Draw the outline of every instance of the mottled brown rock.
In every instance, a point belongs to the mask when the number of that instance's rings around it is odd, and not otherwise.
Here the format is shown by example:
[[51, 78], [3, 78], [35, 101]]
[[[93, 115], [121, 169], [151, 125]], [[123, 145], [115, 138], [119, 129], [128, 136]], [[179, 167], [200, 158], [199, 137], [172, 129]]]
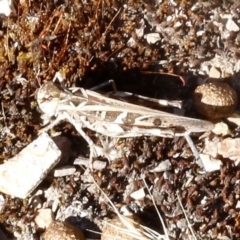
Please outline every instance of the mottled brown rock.
[[60, 222], [54, 221], [46, 230], [44, 234], [42, 239], [45, 240], [83, 240], [85, 239], [83, 234], [81, 230], [67, 223]]
[[204, 116], [209, 119], [219, 119], [225, 117], [227, 117], [232, 114], [235, 110], [237, 105], [238, 99], [237, 92], [226, 83], [222, 82], [212, 82], [210, 83], [206, 83], [197, 87], [194, 93], [194, 104], [197, 111]]
[[[119, 218], [118, 216], [117, 216], [110, 220], [109, 219], [109, 224], [111, 224], [112, 225], [105, 224], [103, 228], [101, 236], [101, 240], [119, 240], [117, 239], [132, 240], [141, 239], [141, 235], [137, 237], [137, 238], [126, 233], [123, 232], [125, 231], [130, 231], [134, 236], [138, 230], [140, 222], [141, 222], [140, 219], [135, 216], [133, 218], [123, 217], [128, 223], [129, 226], [131, 226], [132, 230], [128, 230], [128, 229], [122, 222]], [[136, 234], [141, 234], [139, 233], [138, 233]]]

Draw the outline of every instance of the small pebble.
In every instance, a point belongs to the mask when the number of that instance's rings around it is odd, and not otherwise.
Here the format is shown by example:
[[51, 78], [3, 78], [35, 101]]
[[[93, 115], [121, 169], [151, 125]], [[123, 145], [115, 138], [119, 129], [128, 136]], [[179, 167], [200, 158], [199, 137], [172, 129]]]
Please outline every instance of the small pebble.
[[54, 177], [60, 177], [72, 175], [75, 173], [76, 169], [74, 166], [65, 166], [58, 168], [54, 169]]
[[36, 216], [34, 220], [38, 227], [38, 228], [45, 229], [49, 227], [52, 223], [54, 221], [53, 218], [53, 211], [52, 213], [51, 209], [41, 209], [37, 211]]
[[225, 139], [218, 144], [218, 153], [224, 157], [225, 158], [229, 158], [235, 156], [240, 156], [240, 138], [230, 138], [230, 137]]
[[81, 230], [67, 223], [63, 222], [54, 221], [54, 222], [50, 224], [43, 235], [43, 240], [83, 240], [85, 239], [83, 234]]

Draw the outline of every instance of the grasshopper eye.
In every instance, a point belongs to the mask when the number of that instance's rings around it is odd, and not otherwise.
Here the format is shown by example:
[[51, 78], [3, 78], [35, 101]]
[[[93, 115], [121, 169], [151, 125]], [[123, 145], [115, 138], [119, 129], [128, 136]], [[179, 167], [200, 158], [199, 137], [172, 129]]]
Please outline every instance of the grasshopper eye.
[[39, 107], [43, 113], [47, 114], [49, 116], [54, 116], [57, 111], [59, 103], [59, 99], [51, 97], [49, 98], [47, 98], [43, 99], [45, 98], [39, 99], [37, 100]]
[[49, 88], [51, 89], [46, 88], [46, 85], [43, 86], [45, 87], [40, 88], [37, 93], [36, 95], [36, 99], [40, 109], [41, 109], [41, 111], [49, 116], [54, 116], [57, 110], [59, 102], [59, 98], [58, 97], [54, 97], [51, 90], [53, 89]]

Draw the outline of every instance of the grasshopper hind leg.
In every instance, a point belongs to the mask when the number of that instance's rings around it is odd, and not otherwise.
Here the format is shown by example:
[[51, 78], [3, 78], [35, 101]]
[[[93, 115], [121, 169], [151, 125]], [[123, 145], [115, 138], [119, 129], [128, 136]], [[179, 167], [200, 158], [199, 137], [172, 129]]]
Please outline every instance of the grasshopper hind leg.
[[201, 159], [198, 151], [191, 138], [189, 133], [186, 133], [184, 136], [194, 156], [196, 160], [196, 162], [199, 166], [199, 167], [203, 169], [204, 167], [203, 163]]

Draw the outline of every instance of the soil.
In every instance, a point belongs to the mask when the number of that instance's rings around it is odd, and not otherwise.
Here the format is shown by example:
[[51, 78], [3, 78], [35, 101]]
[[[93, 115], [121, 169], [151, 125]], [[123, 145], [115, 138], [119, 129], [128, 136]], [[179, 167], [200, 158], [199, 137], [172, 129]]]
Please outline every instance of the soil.
[[[35, 98], [35, 92], [44, 83], [52, 80], [57, 72], [62, 76], [66, 87], [83, 87], [88, 89], [113, 78], [119, 91], [125, 91], [150, 97], [171, 100], [181, 100], [183, 104], [183, 114], [188, 117], [204, 119], [194, 108], [192, 101], [193, 90], [208, 79], [210, 67], [214, 67], [221, 73], [221, 77], [231, 85], [239, 95], [240, 91], [239, 76], [239, 61], [240, 31], [226, 25], [229, 20], [239, 26], [240, 1], [227, 1], [207, 0], [193, 1], [187, 0], [163, 1], [121, 1], [41, 0], [33, 1], [14, 1], [10, 17], [1, 16], [0, 35], [0, 100], [1, 104], [0, 123], [0, 164], [8, 160], [36, 138], [42, 126], [41, 113]], [[49, 176], [38, 187], [32, 196], [38, 199], [39, 204], [35, 205], [30, 197], [24, 200], [1, 194], [4, 200], [4, 207], [0, 208], [0, 228], [9, 239], [40, 239], [44, 233], [44, 229], [38, 229], [34, 221], [35, 215], [39, 208], [52, 208], [56, 220], [68, 222], [83, 230], [86, 238], [100, 239], [100, 235], [89, 231], [101, 232], [103, 219], [111, 218], [111, 209], [91, 180], [91, 175], [118, 208], [128, 207], [130, 211], [139, 216], [145, 225], [163, 234], [163, 228], [148, 194], [140, 200], [133, 199], [129, 194], [144, 187], [141, 176], [143, 174], [167, 228], [170, 239], [193, 239], [181, 206], [181, 202], [197, 239], [240, 239], [240, 215], [238, 203], [240, 192], [240, 167], [229, 159], [220, 158], [222, 165], [220, 170], [212, 172], [202, 172], [196, 162], [186, 141], [183, 137], [168, 138], [144, 137], [121, 139], [115, 145], [115, 149], [125, 149], [121, 157], [111, 161], [99, 156], [100, 160], [107, 162], [105, 169], [90, 172], [88, 168], [77, 166], [77, 170], [73, 175], [56, 178]], [[51, 133], [59, 133], [70, 141], [71, 149], [68, 164], [72, 165], [77, 156], [89, 157], [89, 147], [72, 125], [64, 121], [53, 129]], [[151, 166], [167, 159], [171, 162], [171, 168], [162, 172], [151, 172]], [[204, 137], [200, 138], [200, 133], [191, 137], [200, 152], [204, 145]], [[85, 128], [84, 130], [97, 144], [101, 144], [101, 139], [108, 140]], [[230, 126], [232, 137], [239, 137], [237, 126]], [[103, 94], [112, 90], [110, 86], [99, 90]], [[163, 111], [174, 112], [173, 108], [164, 108]], [[208, 138], [218, 137], [211, 133]]]

